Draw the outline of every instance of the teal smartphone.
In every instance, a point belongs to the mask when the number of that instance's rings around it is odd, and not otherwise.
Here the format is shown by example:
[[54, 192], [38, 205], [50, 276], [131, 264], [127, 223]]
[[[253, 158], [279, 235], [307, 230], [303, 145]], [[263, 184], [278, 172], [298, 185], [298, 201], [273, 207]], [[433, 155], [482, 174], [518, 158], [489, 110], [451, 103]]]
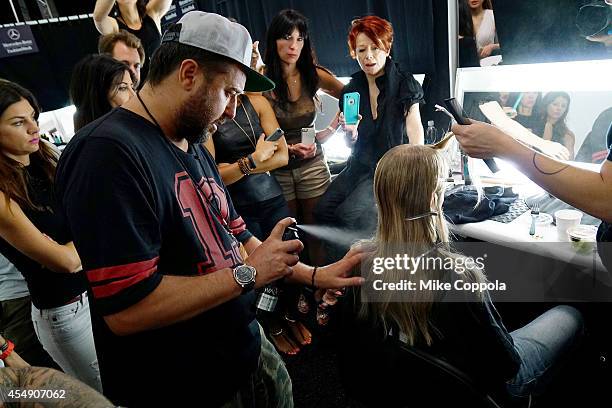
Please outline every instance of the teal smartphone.
[[343, 103], [343, 111], [346, 125], [353, 125], [358, 123], [359, 112], [360, 94], [357, 92], [353, 92], [344, 94]]

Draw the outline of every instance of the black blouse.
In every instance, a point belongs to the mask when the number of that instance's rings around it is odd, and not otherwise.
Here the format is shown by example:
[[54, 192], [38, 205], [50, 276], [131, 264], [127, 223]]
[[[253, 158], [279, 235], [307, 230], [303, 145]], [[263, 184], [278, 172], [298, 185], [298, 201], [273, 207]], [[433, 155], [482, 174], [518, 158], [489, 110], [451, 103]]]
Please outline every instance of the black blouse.
[[[234, 163], [240, 158], [254, 152], [259, 136], [264, 133], [257, 113], [247, 97], [243, 96], [241, 100], [241, 105], [237, 106], [235, 120], [227, 120], [219, 126], [217, 131], [213, 136], [213, 141], [215, 148], [215, 159], [217, 163]], [[258, 173], [245, 176], [231, 185], [227, 186], [234, 204], [238, 206], [245, 206], [277, 197], [282, 195], [282, 190], [275, 178], [267, 173]]]
[[405, 121], [406, 114], [412, 105], [416, 103], [423, 103], [424, 94], [421, 86], [410, 73], [403, 73], [397, 64], [387, 57], [384, 74], [375, 80], [380, 92], [377, 101], [377, 120], [373, 119], [370, 101], [368, 84], [366, 74], [362, 71], [353, 74], [351, 81], [344, 87], [339, 102], [340, 108], [342, 112], [344, 94], [351, 92], [359, 92], [360, 96], [359, 111], [363, 118], [358, 127], [359, 136], [354, 146], [349, 160], [356, 161], [372, 170], [376, 167], [378, 161], [386, 151], [397, 145], [408, 143]]
[[[558, 124], [553, 125], [553, 129], [551, 141], [559, 143], [564, 145], [565, 139], [565, 135], [566, 135]], [[532, 129], [532, 132], [541, 137], [544, 137], [545, 125], [547, 124], [542, 120], [535, 124], [535, 128]]]
[[[15, 248], [6, 241], [0, 237], [0, 252], [13, 263], [26, 279], [32, 302], [39, 309], [47, 309], [63, 305], [86, 290], [86, 281], [82, 273], [60, 273], [51, 271], [30, 258]], [[51, 183], [37, 164], [33, 163], [25, 169], [28, 182], [28, 192], [33, 202], [43, 210], [33, 210], [22, 205], [22, 210], [28, 218], [39, 230], [59, 243], [64, 244], [69, 241], [63, 218], [58, 211], [53, 196], [53, 191]]]
[[543, 128], [542, 122], [540, 118], [534, 113], [529, 116], [519, 114], [513, 119], [518, 122], [523, 126], [536, 134], [537, 129], [541, 127]]

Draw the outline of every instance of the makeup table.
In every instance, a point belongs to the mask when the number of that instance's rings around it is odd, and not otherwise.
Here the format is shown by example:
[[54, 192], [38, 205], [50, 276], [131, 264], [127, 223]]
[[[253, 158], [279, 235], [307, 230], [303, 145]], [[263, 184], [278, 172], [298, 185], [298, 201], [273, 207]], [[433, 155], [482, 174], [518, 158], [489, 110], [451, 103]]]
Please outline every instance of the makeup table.
[[[536, 235], [529, 235], [532, 216], [529, 210], [510, 222], [506, 223], [490, 220], [480, 222], [455, 225], [449, 224], [450, 231], [457, 236], [488, 242], [549, 257], [581, 267], [606, 271], [596, 251], [579, 251], [572, 242], [559, 240], [556, 227], [554, 224], [536, 226]], [[504, 169], [505, 177], [482, 177], [482, 186], [499, 185], [510, 187], [530, 206], [535, 202], [540, 203], [540, 212], [549, 214], [553, 217], [556, 210], [572, 207], [547, 193], [513, 168], [510, 175]], [[600, 221], [584, 213], [581, 224], [599, 225]], [[480, 163], [474, 163], [480, 171], [476, 174], [489, 174], [481, 160]], [[512, 185], [508, 181], [512, 179]]]

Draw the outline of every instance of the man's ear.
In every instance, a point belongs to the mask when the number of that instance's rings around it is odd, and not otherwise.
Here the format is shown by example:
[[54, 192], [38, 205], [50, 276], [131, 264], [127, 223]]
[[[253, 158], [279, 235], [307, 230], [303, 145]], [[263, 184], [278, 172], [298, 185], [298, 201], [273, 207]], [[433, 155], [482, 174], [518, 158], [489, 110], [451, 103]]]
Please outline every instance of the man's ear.
[[178, 78], [179, 82], [182, 86], [185, 91], [190, 91], [200, 85], [197, 81], [201, 81], [200, 76], [203, 72], [200, 66], [195, 60], [191, 59], [187, 59], [182, 61], [178, 71]]

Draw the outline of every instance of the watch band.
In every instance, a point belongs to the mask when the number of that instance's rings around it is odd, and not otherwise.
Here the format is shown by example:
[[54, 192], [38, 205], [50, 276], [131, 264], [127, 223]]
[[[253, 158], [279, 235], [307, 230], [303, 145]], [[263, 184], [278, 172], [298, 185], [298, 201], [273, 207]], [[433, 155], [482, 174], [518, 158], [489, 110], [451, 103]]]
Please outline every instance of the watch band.
[[247, 157], [248, 160], [250, 164], [252, 169], [254, 169], [256, 168], [256, 164], [251, 154], [250, 153]]

